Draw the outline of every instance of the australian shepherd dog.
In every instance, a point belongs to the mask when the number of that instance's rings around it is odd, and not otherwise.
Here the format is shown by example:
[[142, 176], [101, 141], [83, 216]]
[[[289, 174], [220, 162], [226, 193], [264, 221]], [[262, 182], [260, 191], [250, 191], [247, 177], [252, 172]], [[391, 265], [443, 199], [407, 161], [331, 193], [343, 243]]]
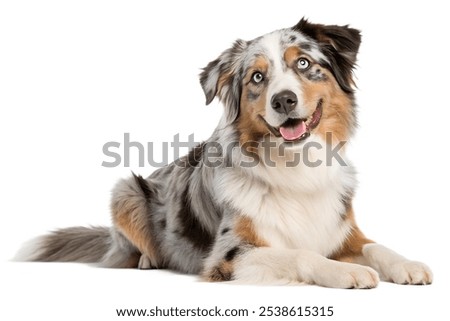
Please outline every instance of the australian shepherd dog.
[[431, 284], [433, 274], [425, 264], [409, 260], [366, 237], [356, 225], [352, 203], [356, 182], [354, 168], [346, 157], [344, 143], [350, 139], [356, 126], [356, 117], [353, 72], [361, 40], [360, 31], [346, 26], [314, 24], [302, 18], [294, 27], [278, 30], [249, 41], [238, 40], [202, 70], [200, 80], [208, 105], [217, 97], [224, 104], [224, 114], [210, 138], [191, 150], [189, 154], [155, 171], [147, 178], [135, 175], [118, 182], [112, 193], [112, 227], [77, 227], [62, 229], [30, 241], [18, 254], [20, 260], [34, 261], [85, 262], [113, 268], [172, 269], [183, 273], [196, 274], [209, 281], [233, 281], [241, 283], [306, 283], [338, 288], [374, 288], [382, 280], [402, 284]]

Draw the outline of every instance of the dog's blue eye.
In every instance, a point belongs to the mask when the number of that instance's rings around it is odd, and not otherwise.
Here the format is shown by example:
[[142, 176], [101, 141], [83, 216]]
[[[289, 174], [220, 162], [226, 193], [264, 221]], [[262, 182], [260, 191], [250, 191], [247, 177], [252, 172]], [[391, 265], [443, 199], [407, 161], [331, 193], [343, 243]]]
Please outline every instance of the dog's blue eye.
[[306, 70], [310, 65], [310, 63], [308, 59], [304, 58], [300, 58], [297, 63], [297, 67], [301, 70]]
[[264, 76], [259, 72], [255, 72], [252, 76], [252, 81], [257, 84], [261, 82], [264, 78]]

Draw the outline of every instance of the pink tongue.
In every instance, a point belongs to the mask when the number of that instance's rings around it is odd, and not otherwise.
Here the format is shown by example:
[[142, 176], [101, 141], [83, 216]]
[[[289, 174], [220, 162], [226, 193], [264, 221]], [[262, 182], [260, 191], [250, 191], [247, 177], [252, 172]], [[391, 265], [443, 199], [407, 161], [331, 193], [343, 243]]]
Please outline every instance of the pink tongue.
[[299, 124], [293, 127], [283, 127], [283, 126], [279, 128], [280, 133], [285, 140], [295, 140], [301, 137], [306, 131], [306, 125], [304, 121], [301, 121]]

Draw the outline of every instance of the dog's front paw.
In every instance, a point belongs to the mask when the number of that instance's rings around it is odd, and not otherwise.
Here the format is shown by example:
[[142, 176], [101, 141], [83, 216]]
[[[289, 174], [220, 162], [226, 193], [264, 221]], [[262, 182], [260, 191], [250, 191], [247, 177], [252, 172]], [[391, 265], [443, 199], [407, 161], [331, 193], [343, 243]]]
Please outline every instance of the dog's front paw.
[[395, 264], [390, 267], [387, 276], [388, 280], [398, 284], [405, 284], [422, 285], [431, 284], [433, 279], [432, 273], [429, 267], [424, 264], [420, 262], [412, 261], [403, 261]]
[[325, 268], [321, 269], [320, 274], [316, 279], [316, 284], [328, 287], [352, 289], [368, 289], [376, 287], [379, 282], [379, 274], [372, 268], [356, 264], [337, 262], [333, 262]]

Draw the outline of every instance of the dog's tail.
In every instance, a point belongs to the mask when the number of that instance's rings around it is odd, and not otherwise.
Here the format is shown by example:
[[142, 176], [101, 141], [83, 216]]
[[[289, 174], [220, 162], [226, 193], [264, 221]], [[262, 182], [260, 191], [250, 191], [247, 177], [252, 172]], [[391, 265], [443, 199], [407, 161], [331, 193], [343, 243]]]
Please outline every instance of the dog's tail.
[[15, 257], [16, 261], [71, 262], [77, 262], [90, 263], [99, 262], [107, 252], [112, 242], [111, 235], [109, 229], [104, 227], [94, 227], [90, 228], [82, 227], [72, 227], [54, 231], [50, 234], [32, 239], [26, 243], [24, 245]]
[[100, 227], [72, 227], [54, 231], [50, 234], [38, 237], [27, 242], [19, 251], [14, 259], [16, 261], [58, 262], [66, 262], [97, 263], [101, 266], [108, 267], [137, 267], [140, 254], [123, 236], [112, 228]]

